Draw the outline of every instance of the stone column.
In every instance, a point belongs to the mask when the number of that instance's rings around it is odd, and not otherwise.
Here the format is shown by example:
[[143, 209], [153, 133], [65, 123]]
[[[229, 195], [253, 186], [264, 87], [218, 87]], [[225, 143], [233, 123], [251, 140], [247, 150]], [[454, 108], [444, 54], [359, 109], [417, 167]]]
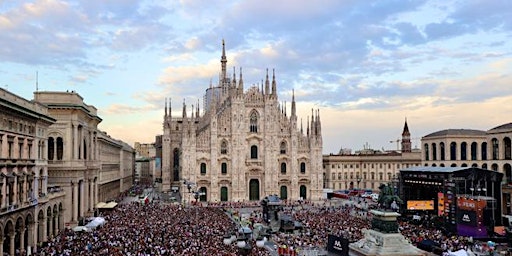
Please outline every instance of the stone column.
[[25, 249], [25, 244], [24, 235], [26, 231], [25, 227], [23, 226], [20, 231], [20, 251], [24, 251]]
[[[51, 239], [53, 236], [53, 228], [52, 230], [53, 224], [53, 220], [52, 215], [48, 216], [47, 215], [47, 220], [46, 222], [48, 226], [49, 224], [49, 228], [48, 228], [44, 230], [48, 232], [48, 235]], [[53, 214], [53, 213], [54, 212], [50, 213]]]
[[73, 198], [72, 209], [73, 207], [72, 216], [72, 220], [78, 221], [78, 183], [74, 183], [72, 188], [73, 190]]
[[2, 236], [0, 236], [0, 255], [4, 256], [2, 255], [4, 255], [3, 249], [4, 245], [3, 247], [5, 239], [5, 238], [2, 234]]
[[57, 137], [55, 137], [53, 141], [53, 160], [58, 160], [57, 153]]
[[90, 212], [93, 208], [94, 209], [93, 201], [92, 186], [91, 179], [88, 179], [88, 191], [87, 195], [88, 199], [88, 209]]
[[47, 186], [48, 172], [48, 168], [46, 165], [43, 169], [43, 178], [42, 176], [43, 180], [42, 189], [44, 193], [47, 193]]
[[73, 146], [72, 159], [74, 160], [78, 159], [78, 147], [79, 143], [78, 136], [78, 126], [75, 122], [72, 126], [73, 134]]
[[58, 214], [54, 214], [53, 219], [53, 223], [52, 228], [53, 226], [53, 232], [54, 236], [57, 236], [59, 231], [59, 226], [58, 219], [59, 215]]
[[10, 247], [9, 255], [14, 256], [15, 254], [15, 233], [14, 231], [9, 233]]
[[88, 142], [89, 146], [88, 147], [89, 151], [88, 158], [89, 160], [93, 160], [94, 158], [94, 149], [92, 141], [92, 133], [90, 130], [88, 133], [89, 137], [88, 135]]
[[7, 180], [4, 180], [4, 178], [0, 176], [0, 179], [2, 179], [2, 183], [0, 185], [1, 199], [0, 208], [3, 208], [5, 204], [6, 200], [6, 190], [5, 192], [6, 184]]
[[93, 188], [94, 198], [93, 203], [96, 204], [99, 202], [98, 193], [99, 189], [98, 186], [98, 182], [97, 178], [95, 178], [93, 184]]
[[37, 243], [34, 241], [38, 240], [33, 238], [35, 238], [36, 230], [36, 222], [30, 222], [27, 228], [28, 234], [28, 238], [27, 245], [31, 247], [34, 249]]
[[14, 195], [13, 196], [13, 201], [9, 203], [12, 205], [18, 203], [18, 189], [19, 177], [15, 175], [15, 179], [13, 183], [12, 184], [13, 191], [12, 191]]
[[44, 216], [42, 220], [41, 220], [42, 222], [39, 227], [40, 228], [42, 232], [40, 233], [42, 233], [41, 242], [43, 241], [47, 241], [48, 240], [47, 233], [47, 216]]

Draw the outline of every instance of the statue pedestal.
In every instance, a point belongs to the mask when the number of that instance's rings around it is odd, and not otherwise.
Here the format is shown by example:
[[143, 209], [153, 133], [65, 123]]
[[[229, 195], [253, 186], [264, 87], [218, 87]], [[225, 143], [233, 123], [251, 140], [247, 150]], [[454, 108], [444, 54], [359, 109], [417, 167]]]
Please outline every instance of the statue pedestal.
[[428, 255], [428, 253], [412, 245], [398, 230], [397, 217], [401, 215], [395, 212], [390, 212], [374, 210], [370, 211], [373, 214], [374, 218], [372, 222], [372, 229], [368, 230], [368, 229], [363, 230], [364, 238], [356, 242], [349, 245], [350, 255], [379, 256], [415, 256]]

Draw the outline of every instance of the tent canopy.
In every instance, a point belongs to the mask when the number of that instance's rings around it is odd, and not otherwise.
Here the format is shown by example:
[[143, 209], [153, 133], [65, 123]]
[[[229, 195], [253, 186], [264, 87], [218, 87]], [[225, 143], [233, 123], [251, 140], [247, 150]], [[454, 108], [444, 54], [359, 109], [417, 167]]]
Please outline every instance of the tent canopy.
[[107, 204], [104, 202], [100, 202], [96, 204], [96, 208], [98, 209], [102, 208]]
[[464, 249], [460, 249], [460, 250], [452, 252], [449, 252], [449, 255], [452, 256], [467, 256], [468, 254]]
[[114, 208], [119, 204], [114, 201], [112, 201], [107, 203], [103, 202], [98, 202], [100, 203], [96, 204], [96, 208], [99, 209], [112, 209]]
[[90, 228], [88, 229], [93, 229], [99, 227], [97, 226], [101, 226], [105, 223], [105, 219], [101, 217], [95, 217], [94, 219], [85, 225], [85, 227]]
[[117, 202], [113, 201], [108, 203], [107, 203], [104, 208], [112, 209], [113, 208], [117, 206], [118, 204]]
[[76, 226], [72, 228], [73, 231], [78, 232], [84, 232], [82, 231], [88, 232], [91, 230], [85, 226]]

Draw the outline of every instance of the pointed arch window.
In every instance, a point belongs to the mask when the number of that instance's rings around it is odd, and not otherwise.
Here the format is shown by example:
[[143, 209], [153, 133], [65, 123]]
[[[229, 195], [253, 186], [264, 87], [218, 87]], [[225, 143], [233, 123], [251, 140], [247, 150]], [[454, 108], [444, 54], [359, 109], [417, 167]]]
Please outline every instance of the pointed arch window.
[[251, 159], [258, 159], [258, 147], [256, 145], [252, 145], [254, 146], [251, 146], [251, 150], [250, 155], [251, 155]]
[[201, 163], [200, 166], [200, 174], [202, 175], [206, 175], [206, 170], [207, 172], [206, 167], [206, 163]]
[[305, 162], [301, 162], [300, 165], [300, 172], [301, 174], [305, 174], [306, 172], [306, 166]]
[[281, 165], [281, 174], [286, 174], [287, 168], [286, 163], [282, 162]]
[[282, 141], [280, 145], [280, 154], [286, 154], [286, 148], [287, 146], [285, 141]]
[[221, 174], [225, 174], [223, 175], [227, 174], [227, 163], [223, 162], [221, 165]]
[[253, 133], [257, 133], [258, 131], [258, 115], [256, 111], [253, 111], [250, 116], [250, 132]]
[[222, 154], [227, 154], [228, 150], [227, 147], [227, 143], [226, 141], [222, 141], [221, 143], [221, 147], [220, 152]]

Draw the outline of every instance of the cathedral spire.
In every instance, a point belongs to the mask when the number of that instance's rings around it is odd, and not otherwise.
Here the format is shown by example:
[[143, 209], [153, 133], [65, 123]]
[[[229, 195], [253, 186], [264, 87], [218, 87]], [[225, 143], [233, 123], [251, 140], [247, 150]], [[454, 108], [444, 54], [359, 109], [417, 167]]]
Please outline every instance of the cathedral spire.
[[171, 109], [172, 111], [171, 104], [171, 98], [169, 98], [168, 107], [168, 113], [169, 117], [172, 117], [172, 114]]
[[191, 118], [194, 119], [194, 106], [192, 103], [191, 108]]
[[197, 99], [197, 106], [196, 113], [196, 117], [199, 117], [199, 99]]
[[303, 134], [303, 121], [301, 117], [300, 121], [301, 119], [300, 124], [300, 133]]
[[317, 135], [321, 135], [321, 126], [320, 115], [320, 111], [321, 110], [317, 109], [316, 128], [317, 126]]
[[307, 119], [307, 123], [306, 121], [307, 127], [307, 136], [309, 137], [310, 132], [309, 117], [308, 115]]
[[187, 117], [186, 110], [185, 98], [184, 100], [183, 98], [183, 108], [182, 117], [185, 118]]
[[236, 71], [234, 66], [233, 68], [233, 74], [232, 87], [236, 88]]
[[315, 120], [314, 111], [312, 107], [311, 112], [311, 134], [313, 135], [317, 135], [315, 134], [314, 134], [315, 128], [313, 127], [315, 127], [314, 123], [315, 125], [315, 121], [314, 118]]
[[272, 85], [272, 95], [277, 96], [276, 87], [275, 73], [275, 69], [273, 69]]
[[294, 94], [294, 90], [292, 90], [292, 101], [291, 112], [291, 116], [294, 117], [296, 116], [296, 106]]
[[265, 88], [265, 94], [268, 94], [266, 95], [270, 94], [270, 90], [269, 86], [270, 86], [269, 80], [268, 69], [267, 67], [266, 72]]
[[239, 77], [240, 75], [239, 80], [239, 87], [238, 85], [240, 92], [243, 92], [243, 87], [244, 87], [243, 83], [242, 72], [242, 67], [240, 67], [240, 73]]
[[165, 116], [164, 114], [165, 118], [166, 118], [168, 114], [167, 107], [167, 98], [165, 98]]
[[221, 64], [222, 73], [221, 76], [221, 83], [223, 84], [225, 82], [226, 78], [226, 68], [227, 60], [225, 52], [225, 43], [223, 38], [222, 43], [222, 49]]

